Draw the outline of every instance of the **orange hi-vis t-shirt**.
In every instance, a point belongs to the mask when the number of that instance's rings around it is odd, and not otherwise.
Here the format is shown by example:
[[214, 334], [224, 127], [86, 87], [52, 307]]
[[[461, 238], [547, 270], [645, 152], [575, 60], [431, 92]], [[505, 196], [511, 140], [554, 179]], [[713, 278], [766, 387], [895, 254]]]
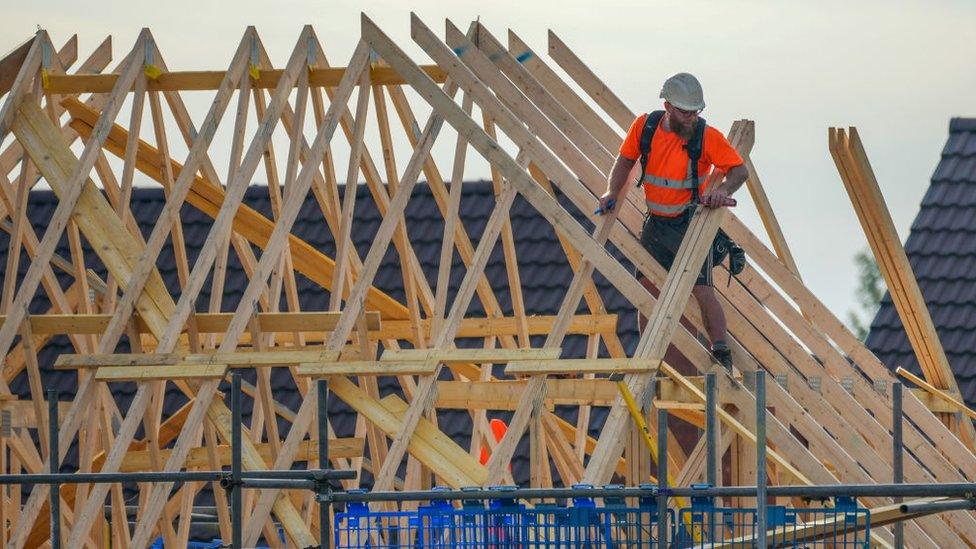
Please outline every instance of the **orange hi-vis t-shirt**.
[[[663, 117], [652, 139], [645, 173], [642, 177], [645, 191], [645, 199], [651, 214], [667, 217], [677, 217], [690, 205], [694, 184], [699, 185], [699, 195], [704, 194], [706, 181], [714, 165], [716, 171], [725, 172], [734, 167], [743, 164], [743, 160], [720, 131], [710, 126], [706, 126], [703, 138], [702, 153], [698, 167], [699, 181], [692, 182], [689, 157], [684, 147], [685, 143], [676, 133], [663, 129]], [[648, 114], [637, 116], [619, 150], [621, 157], [636, 161], [640, 158], [640, 136]]]

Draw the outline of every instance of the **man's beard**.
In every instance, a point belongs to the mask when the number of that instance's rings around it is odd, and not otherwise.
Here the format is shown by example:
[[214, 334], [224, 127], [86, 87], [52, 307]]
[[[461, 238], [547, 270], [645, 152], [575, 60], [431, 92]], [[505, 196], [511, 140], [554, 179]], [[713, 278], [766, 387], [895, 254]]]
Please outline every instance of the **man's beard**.
[[686, 138], [690, 137], [691, 132], [692, 128], [691, 124], [685, 122], [677, 119], [678, 118], [672, 116], [670, 122], [671, 130], [675, 133], [682, 137]]

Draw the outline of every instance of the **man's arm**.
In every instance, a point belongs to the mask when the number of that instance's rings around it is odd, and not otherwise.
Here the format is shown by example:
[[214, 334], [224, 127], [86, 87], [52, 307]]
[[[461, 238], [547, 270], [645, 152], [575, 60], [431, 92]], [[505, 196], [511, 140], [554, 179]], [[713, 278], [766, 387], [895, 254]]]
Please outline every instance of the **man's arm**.
[[701, 203], [706, 206], [714, 208], [723, 206], [727, 198], [737, 191], [748, 178], [748, 171], [744, 164], [740, 164], [729, 169], [724, 179], [720, 184], [716, 185], [701, 197]]
[[603, 211], [608, 212], [613, 209], [607, 206], [611, 200], [616, 201], [626, 186], [628, 177], [636, 161], [629, 159], [618, 154], [609, 176], [607, 190], [599, 199], [599, 206]]

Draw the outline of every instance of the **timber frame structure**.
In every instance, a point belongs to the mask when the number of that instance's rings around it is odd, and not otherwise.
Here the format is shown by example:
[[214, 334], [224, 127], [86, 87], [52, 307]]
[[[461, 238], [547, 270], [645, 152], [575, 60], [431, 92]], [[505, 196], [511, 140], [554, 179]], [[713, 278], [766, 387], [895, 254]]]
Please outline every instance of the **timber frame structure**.
[[[78, 389], [60, 422], [59, 459], [75, 444], [81, 472], [215, 470], [228, 466], [231, 414], [218, 389], [230, 369], [255, 368], [252, 424], [244, 426], [244, 469], [288, 469], [298, 460], [316, 469], [316, 378], [328, 377], [331, 392], [358, 413], [356, 438], [331, 441], [331, 467], [371, 472], [374, 491], [511, 484], [509, 465], [523, 434], [530, 437], [531, 486], [604, 485], [615, 477], [632, 486], [652, 478], [652, 461], [607, 373], [621, 373], [650, 418], [660, 409], [702, 427], [705, 397], [700, 377], [686, 377], [662, 361], [670, 343], [702, 373], [720, 370], [689, 326], [702, 331], [701, 314], [690, 294], [696, 271], [719, 227], [745, 248], [753, 266], [716, 290], [727, 314], [734, 360], [739, 372], [766, 371], [778, 381], [767, 387], [768, 476], [775, 485], [891, 482], [892, 373], [804, 286], [749, 156], [755, 136], [752, 121], [738, 120], [727, 134], [750, 168], [749, 190], [762, 217], [773, 251], [726, 209], [698, 211], [670, 274], [657, 264], [638, 241], [643, 206], [633, 195], [588, 231], [554, 198], [554, 186], [583, 212], [592, 211], [633, 113], [554, 33], [549, 34], [548, 61], [510, 32], [507, 47], [477, 22], [464, 32], [448, 22], [443, 40], [414, 16], [410, 35], [434, 62], [419, 66], [364, 15], [361, 40], [345, 67], [331, 67], [312, 27], [304, 27], [284, 68], [274, 68], [255, 29], [248, 27], [225, 71], [171, 72], [148, 29], [110, 72], [111, 42], [107, 39], [76, 69], [77, 39], [58, 50], [44, 30], [0, 61], [0, 209], [11, 243], [2, 289], [0, 408], [32, 411], [34, 422], [0, 435], [0, 475], [47, 471], [49, 440], [38, 350], [55, 335], [69, 335], [76, 354], [62, 355], [53, 367], [78, 371]], [[932, 389], [959, 394], [856, 132], [831, 129], [829, 147], [886, 276]], [[145, 547], [161, 534], [169, 547], [187, 539], [198, 483], [142, 483], [135, 527], [129, 530], [121, 486], [96, 483], [61, 492], [64, 540], [68, 547]], [[976, 469], [971, 422], [940, 397], [905, 392], [905, 482], [968, 482]], [[555, 317], [526, 316], [508, 211], [519, 194], [554, 226], [575, 273]], [[732, 464], [723, 484], [755, 485], [755, 397], [741, 376], [718, 375], [721, 454]], [[308, 493], [268, 489], [246, 499], [245, 545], [250, 546], [280, 522], [290, 546], [317, 546], [318, 505]], [[402, 213], [423, 174], [445, 219], [440, 269], [432, 286], [415, 257]], [[13, 548], [48, 543], [47, 485], [36, 485], [24, 500], [17, 488], [2, 494], [0, 541]], [[479, 240], [473, 243], [458, 213], [468, 148], [491, 163], [496, 206]], [[905, 522], [905, 541], [914, 547], [976, 546], [976, 514], [956, 511]], [[351, 244], [356, 192], [339, 192], [333, 152], [348, 147], [347, 183], [364, 178], [384, 217], [365, 258]], [[632, 356], [627, 356], [592, 278], [597, 270], [649, 321]], [[137, 228], [128, 205], [137, 171], [166, 189], [166, 205], [148, 239]], [[308, 192], [313, 193], [339, 250], [331, 259], [290, 232]], [[219, 298], [232, 248], [250, 277], [237, 310], [222, 312], [220, 299], [197, 311], [197, 297], [209, 277]], [[705, 479], [704, 438], [690, 454], [669, 443], [668, 462], [675, 486]], [[214, 218], [197, 261], [188, 262], [179, 213], [186, 203]], [[471, 448], [463, 448], [437, 428], [435, 411], [443, 406], [470, 410], [474, 427]], [[59, 203], [44, 235], [34, 234], [27, 196], [41, 180], [57, 194]], [[372, 282], [390, 245], [399, 257], [407, 300], [400, 304]], [[483, 271], [494, 247], [502, 246], [510, 284], [512, 311], [503, 311]], [[297, 411], [281, 407], [270, 390], [270, 368], [289, 368], [305, 401]], [[263, 164], [274, 206], [272, 219], [242, 205], [244, 193]], [[306, 276], [331, 296], [328, 311], [299, 310], [295, 274]], [[229, 170], [221, 174], [209, 156], [219, 123], [233, 126]], [[173, 243], [182, 290], [171, 296], [156, 267], [166, 242]], [[449, 180], [445, 180], [430, 151], [442, 132], [456, 139]], [[606, 249], [610, 243], [661, 290], [655, 298]], [[492, 438], [485, 411], [514, 410], [505, 438]], [[193, 121], [183, 101], [188, 92], [212, 94], [206, 117]], [[113, 399], [112, 383], [135, 380], [137, 392], [125, 411]], [[589, 338], [587, 356], [563, 356], [561, 344], [570, 333]], [[169, 383], [190, 398], [177, 414], [162, 415]], [[32, 394], [20, 409], [8, 383], [26, 370]], [[82, 243], [86, 240], [110, 275], [104, 281], [86, 266]], [[459, 290], [447, 291], [454, 252], [467, 267]], [[587, 434], [592, 407], [610, 408], [598, 438]], [[371, 107], [383, 159], [376, 161], [365, 138]], [[404, 397], [378, 394], [377, 376], [396, 376]], [[230, 538], [224, 491], [214, 488], [222, 533]], [[579, 407], [575, 425], [554, 414], [552, 403]], [[49, 314], [27, 314], [38, 291], [53, 304]], [[882, 547], [892, 544], [892, 531], [878, 526], [871, 536]], [[477, 294], [488, 317], [468, 317], [469, 305]], [[410, 157], [402, 166], [395, 157], [396, 143], [410, 143]], [[873, 509], [891, 505], [891, 499], [864, 497], [860, 503]], [[415, 117], [410, 100], [430, 106], [426, 122]], [[72, 257], [58, 257], [55, 247], [66, 234]], [[154, 144], [143, 140], [147, 100]], [[458, 338], [481, 339], [483, 348], [458, 348]], [[117, 517], [108, 529], [103, 510], [107, 497]], [[115, 121], [125, 104], [131, 114], [127, 126]], [[476, 459], [485, 444], [492, 451], [486, 466]], [[276, 157], [274, 140], [287, 142], [287, 153]], [[573, 88], [550, 66], [553, 61], [575, 83]], [[532, 335], [546, 335], [542, 348], [531, 348]], [[390, 103], [404, 131], [390, 122]], [[74, 277], [64, 288], [57, 274]], [[290, 423], [279, 433], [278, 415]]]

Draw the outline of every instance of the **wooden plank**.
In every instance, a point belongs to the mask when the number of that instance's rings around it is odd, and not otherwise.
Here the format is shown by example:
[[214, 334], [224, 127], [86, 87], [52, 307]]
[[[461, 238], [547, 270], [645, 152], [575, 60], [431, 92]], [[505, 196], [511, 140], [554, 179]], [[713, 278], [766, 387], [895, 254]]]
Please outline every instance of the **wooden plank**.
[[[264, 333], [274, 332], [331, 331], [335, 326], [340, 314], [333, 312], [260, 312], [255, 315]], [[228, 313], [196, 314], [198, 328], [201, 332], [220, 333], [225, 332], [233, 315]], [[381, 329], [380, 313], [375, 311], [367, 311], [365, 315], [368, 329], [377, 330]]]
[[553, 31], [548, 31], [549, 54], [576, 82], [597, 104], [601, 106], [620, 127], [626, 130], [635, 119], [626, 106], [592, 71], [584, 62], [579, 59]]
[[[215, 71], [183, 71], [165, 72], [149, 82], [148, 91], [192, 91], [217, 90], [227, 71], [213, 70]], [[105, 93], [111, 90], [118, 78], [117, 74], [90, 75], [86, 74], [50, 75], [47, 92], [57, 94]], [[309, 73], [309, 86], [336, 87], [345, 73], [347, 67], [332, 67], [330, 68], [310, 68]], [[369, 77], [372, 83], [378, 85], [397, 85], [405, 82], [395, 71], [387, 67], [371, 67]], [[259, 78], [253, 81], [253, 86], [258, 89], [275, 89], [284, 71], [280, 69], [261, 69]], [[421, 67], [434, 81], [443, 82], [447, 77], [437, 65], [426, 65]]]
[[297, 376], [324, 377], [340, 375], [349, 376], [391, 376], [414, 375], [431, 375], [437, 366], [437, 362], [429, 361], [406, 361], [393, 363], [381, 361], [351, 361], [347, 362], [335, 362], [303, 363], [299, 365], [295, 372]]
[[[436, 408], [441, 409], [468, 409], [515, 410], [527, 382], [523, 380], [513, 381], [493, 380], [489, 381], [438, 381]], [[556, 405], [578, 405], [611, 406], [618, 395], [615, 383], [605, 379], [546, 379], [545, 406], [549, 408]]]
[[97, 368], [95, 375], [96, 381], [107, 382], [116, 382], [125, 381], [136, 382], [149, 381], [202, 380], [213, 379], [218, 380], [223, 378], [227, 370], [227, 364], [188, 364], [187, 365], [159, 366], [141, 366], [133, 367], [129, 366], [101, 367]]
[[[463, 471], [478, 485], [482, 485], [486, 479], [486, 470], [476, 459], [461, 448], [449, 437], [428, 420], [422, 419], [418, 424], [416, 433], [418, 438], [430, 441], [431, 445], [440, 451], [444, 459]], [[389, 395], [380, 401], [383, 406], [403, 419], [408, 409], [408, 404], [395, 395]]]
[[[277, 342], [289, 344], [288, 334], [298, 331], [310, 342], [322, 341], [322, 332], [333, 331], [340, 313], [332, 312], [260, 312], [256, 315], [264, 333], [278, 333]], [[76, 334], [103, 334], [112, 315], [104, 314], [48, 314], [28, 315], [32, 331], [37, 335]], [[457, 334], [457, 338], [479, 338], [504, 335], [517, 335], [519, 328], [519, 320], [513, 316], [501, 317], [470, 317], [462, 319]], [[370, 337], [380, 340], [394, 339], [412, 341], [415, 337], [411, 320], [380, 320], [380, 313], [375, 311], [365, 313]], [[567, 333], [580, 335], [607, 334], [616, 331], [617, 314], [580, 314], [572, 316]], [[198, 332], [203, 333], [224, 334], [233, 313], [199, 313], [195, 315]], [[533, 315], [525, 318], [529, 335], [546, 335], [551, 332], [556, 317], [551, 315]], [[140, 333], [150, 333], [148, 326], [139, 317], [135, 317], [136, 326]], [[425, 339], [430, 335], [430, 321], [424, 318], [420, 323]], [[0, 323], [6, 316], [0, 315]]]
[[[519, 319], [511, 316], [504, 317], [470, 317], [462, 319], [457, 329], [456, 338], [480, 338], [492, 336], [517, 335], [519, 330]], [[612, 333], [616, 331], [617, 314], [581, 314], [572, 316], [567, 333], [587, 335]], [[382, 326], [376, 335], [377, 339], [394, 339], [409, 340], [411, 335], [409, 321], [391, 320], [384, 320]], [[552, 329], [556, 317], [548, 315], [534, 315], [526, 317], [526, 328], [529, 335], [547, 335]], [[431, 333], [431, 322], [425, 318], [421, 323], [427, 338]]]
[[958, 406], [951, 404], [936, 396], [931, 392], [923, 388], [918, 387], [909, 389], [917, 399], [922, 402], [927, 409], [934, 413], [955, 413], [959, 411]]
[[[341, 376], [330, 383], [330, 389], [337, 396], [386, 432], [388, 436], [393, 436], [402, 428], [402, 407], [391, 405], [389, 401], [382, 404], [370, 398], [360, 389]], [[480, 485], [479, 478], [483, 478], [483, 473], [462, 470], [443, 456], [440, 446], [432, 444], [427, 438], [418, 436], [410, 440], [411, 454], [433, 470], [442, 480], [455, 487]], [[475, 474], [475, 478], [470, 477], [468, 473]]]
[[181, 356], [176, 354], [129, 355], [125, 354], [112, 355], [88, 354], [83, 355], [63, 354], [56, 359], [54, 367], [59, 369], [96, 368], [104, 366], [141, 366], [164, 365], [176, 365], [180, 360]]
[[662, 409], [670, 411], [691, 411], [702, 412], [705, 408], [705, 404], [701, 402], [685, 402], [654, 399], [653, 406], [658, 409]]
[[431, 349], [385, 350], [381, 356], [381, 360], [385, 362], [408, 361], [434, 361], [445, 364], [462, 363], [477, 363], [481, 364], [494, 363], [506, 363], [521, 360], [551, 360], [558, 359], [562, 349], [478, 349]]
[[636, 358], [630, 359], [626, 358], [612, 359], [564, 359], [544, 361], [517, 360], [509, 363], [505, 370], [506, 374], [531, 374], [536, 375], [593, 373], [606, 374], [649, 374], [657, 371], [659, 361]]
[[118, 354], [60, 355], [54, 364], [56, 369], [96, 368], [111, 366], [204, 365], [215, 364], [238, 366], [268, 366], [293, 365], [308, 362], [333, 362], [340, 358], [340, 351], [292, 350], [285, 351], [257, 351], [223, 352], [181, 354], [177, 353], [149, 354]]

